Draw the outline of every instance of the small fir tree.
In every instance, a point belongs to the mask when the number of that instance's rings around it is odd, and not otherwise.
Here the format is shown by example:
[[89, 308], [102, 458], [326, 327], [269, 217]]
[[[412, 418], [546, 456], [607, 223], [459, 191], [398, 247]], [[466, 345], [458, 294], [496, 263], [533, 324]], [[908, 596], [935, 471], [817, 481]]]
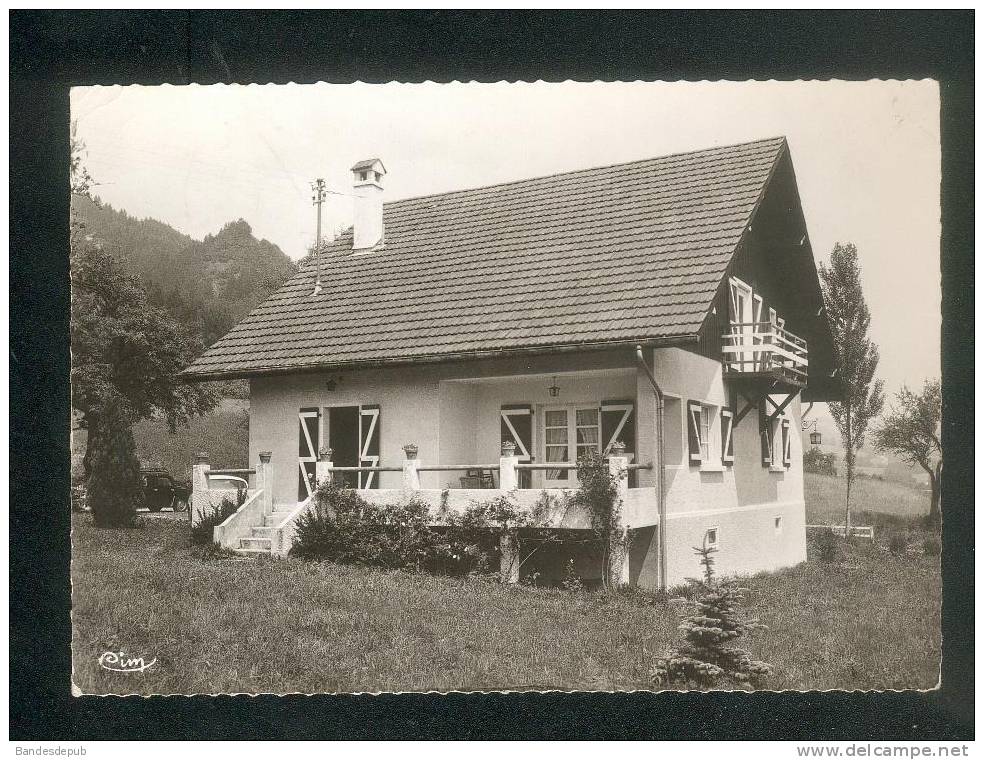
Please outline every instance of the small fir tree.
[[684, 643], [656, 662], [652, 671], [652, 681], [658, 685], [680, 685], [704, 687], [731, 685], [740, 687], [757, 686], [771, 673], [772, 667], [764, 662], [753, 660], [749, 652], [736, 646], [737, 641], [753, 629], [764, 628], [757, 621], [744, 618], [740, 608], [745, 589], [737, 587], [730, 581], [716, 579], [713, 571], [715, 547], [694, 547], [704, 569], [704, 579], [690, 579], [696, 590], [696, 611], [683, 620], [679, 628], [684, 633]]
[[87, 501], [96, 525], [102, 527], [129, 527], [135, 524], [135, 510], [141, 505], [143, 497], [141, 485], [140, 466], [136, 454], [134, 438], [125, 416], [115, 405], [105, 408], [104, 414], [107, 421], [106, 434], [95, 440], [88, 453], [91, 458], [92, 471], [88, 482]]

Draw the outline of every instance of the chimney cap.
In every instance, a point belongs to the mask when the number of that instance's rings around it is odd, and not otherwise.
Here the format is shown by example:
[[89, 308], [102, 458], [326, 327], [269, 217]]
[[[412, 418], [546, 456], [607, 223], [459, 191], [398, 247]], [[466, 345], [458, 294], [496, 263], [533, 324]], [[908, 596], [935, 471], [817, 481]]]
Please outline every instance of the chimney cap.
[[[381, 171], [382, 175], [386, 173], [385, 167], [380, 159], [376, 158], [371, 158], [359, 161], [351, 168], [351, 171], [356, 171], [368, 169], [372, 169], [377, 171]], [[377, 170], [376, 168], [377, 163], [379, 168]]]

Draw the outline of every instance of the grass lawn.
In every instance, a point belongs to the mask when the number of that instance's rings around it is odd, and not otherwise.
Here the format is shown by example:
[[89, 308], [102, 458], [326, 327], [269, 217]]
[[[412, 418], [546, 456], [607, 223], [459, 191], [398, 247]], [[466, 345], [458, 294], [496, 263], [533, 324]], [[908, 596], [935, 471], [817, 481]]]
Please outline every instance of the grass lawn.
[[[857, 478], [852, 487], [852, 524], [885, 527], [901, 526], [929, 514], [929, 494], [918, 487], [870, 478]], [[804, 472], [804, 495], [807, 507], [807, 522], [811, 524], [828, 524], [843, 525], [846, 490], [846, 481], [842, 478]]]
[[[74, 683], [85, 693], [196, 693], [539, 689], [620, 690], [647, 688], [650, 663], [676, 641], [679, 618], [673, 607], [644, 593], [569, 592], [288, 560], [208, 559], [188, 546], [189, 525], [179, 516], [144, 516], [139, 528], [120, 532], [95, 529], [88, 515], [74, 515], [73, 608]], [[880, 546], [858, 542], [838, 564], [826, 565], [813, 561], [780, 573], [749, 578], [748, 612], [769, 627], [750, 642], [754, 657], [774, 663], [777, 673], [768, 686], [777, 689], [873, 689], [935, 686], [940, 658], [938, 561], [915, 551], [905, 558], [892, 557]], [[115, 673], [99, 668], [98, 657], [107, 650], [158, 661], [144, 673]]]

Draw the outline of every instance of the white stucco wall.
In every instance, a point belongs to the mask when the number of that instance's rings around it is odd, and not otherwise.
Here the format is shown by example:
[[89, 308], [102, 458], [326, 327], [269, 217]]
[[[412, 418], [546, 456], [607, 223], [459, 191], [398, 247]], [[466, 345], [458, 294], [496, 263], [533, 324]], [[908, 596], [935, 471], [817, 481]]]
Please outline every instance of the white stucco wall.
[[[720, 363], [679, 349], [656, 349], [654, 373], [665, 394], [680, 398], [680, 403], [667, 404], [667, 414], [678, 415], [665, 423], [667, 449], [681, 454], [676, 464], [666, 464], [667, 574], [670, 585], [700, 574], [692, 547], [700, 545], [708, 528], [718, 528], [717, 570], [727, 575], [792, 566], [806, 559], [801, 437], [799, 433], [800, 405], [798, 396], [784, 411], [790, 423], [791, 465], [776, 472], [762, 465], [757, 409], [751, 410], [733, 430], [735, 462], [716, 471], [704, 471], [688, 462], [686, 403], [691, 400], [718, 407], [729, 404]], [[782, 517], [782, 530], [777, 534], [774, 528], [775, 517]]]
[[[284, 504], [296, 502], [298, 471], [298, 408], [307, 407], [349, 406], [367, 404], [380, 404], [380, 456], [383, 465], [400, 466], [404, 458], [402, 446], [413, 441], [419, 448], [418, 458], [425, 464], [497, 464], [500, 452], [500, 404], [515, 402], [536, 404], [582, 402], [594, 403], [608, 398], [634, 398], [636, 383], [631, 353], [594, 352], [543, 357], [498, 359], [455, 364], [384, 368], [348, 372], [308, 373], [251, 379], [250, 416], [250, 461], [257, 461], [259, 451], [271, 450], [275, 489], [275, 502]], [[422, 488], [440, 488], [459, 485], [460, 472], [422, 472]], [[399, 488], [401, 473], [381, 473], [381, 488]], [[555, 373], [563, 393], [556, 399], [550, 397], [548, 388]], [[326, 380], [341, 376], [333, 391], [327, 390]]]
[[[423, 464], [490, 464], [498, 462], [500, 442], [499, 408], [506, 403], [532, 403], [536, 409], [559, 403], [591, 403], [618, 398], [636, 399], [637, 462], [655, 462], [655, 398], [646, 374], [636, 367], [631, 350], [492, 360], [465, 363], [258, 378], [251, 381], [250, 461], [257, 461], [259, 451], [271, 450], [276, 504], [293, 504], [297, 496], [298, 408], [381, 404], [381, 460], [384, 465], [400, 466], [405, 442], [417, 443]], [[805, 560], [804, 504], [798, 398], [785, 410], [791, 425], [791, 467], [776, 473], [761, 465], [757, 410], [751, 411], [734, 430], [735, 465], [712, 473], [689, 465], [687, 453], [686, 400], [696, 400], [719, 407], [728, 403], [720, 363], [680, 349], [656, 349], [651, 353], [654, 374], [667, 397], [666, 446], [678, 455], [666, 469], [667, 504], [668, 580], [671, 584], [695, 575], [699, 569], [691, 550], [711, 527], [719, 528], [718, 569], [728, 574], [768, 570]], [[655, 500], [641, 497], [633, 501], [630, 524], [637, 529], [656, 524]], [[647, 586], [655, 576], [655, 537], [651, 546], [635, 548], [638, 578]], [[423, 472], [420, 483], [425, 490], [457, 486], [460, 472]], [[400, 488], [401, 473], [381, 473], [381, 488]], [[655, 487], [655, 472], [638, 472], [640, 489]], [[554, 372], [562, 392], [555, 398], [548, 395]], [[327, 378], [342, 376], [334, 391], [326, 390]], [[539, 436], [535, 436], [536, 457], [542, 461]], [[774, 518], [782, 517], [782, 531], [775, 533]]]

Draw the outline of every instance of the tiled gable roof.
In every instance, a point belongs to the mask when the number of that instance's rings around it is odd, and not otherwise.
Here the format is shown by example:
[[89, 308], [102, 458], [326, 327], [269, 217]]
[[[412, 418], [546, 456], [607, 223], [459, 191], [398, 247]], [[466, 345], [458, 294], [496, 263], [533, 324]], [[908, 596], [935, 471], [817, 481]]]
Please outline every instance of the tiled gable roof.
[[698, 332], [719, 284], [786, 141], [773, 139], [387, 203], [384, 208], [385, 244], [381, 249], [353, 255], [351, 230], [333, 242], [321, 258], [323, 293], [314, 297], [315, 261], [305, 260], [300, 271], [201, 356], [183, 375], [205, 377], [339, 365], [415, 360], [510, 350], [654, 340], [688, 339]]

